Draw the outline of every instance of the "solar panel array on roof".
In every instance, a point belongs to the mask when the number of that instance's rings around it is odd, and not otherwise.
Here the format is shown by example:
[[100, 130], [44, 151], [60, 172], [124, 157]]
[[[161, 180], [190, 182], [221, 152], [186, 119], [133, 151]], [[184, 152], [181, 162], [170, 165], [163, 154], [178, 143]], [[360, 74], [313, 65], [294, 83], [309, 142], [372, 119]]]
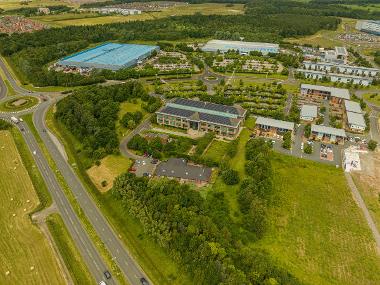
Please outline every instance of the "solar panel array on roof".
[[238, 115], [240, 115], [240, 113], [236, 107], [232, 106], [225, 105], [207, 102], [191, 100], [182, 98], [179, 98], [174, 101], [174, 104], [193, 107], [196, 108], [215, 111], [223, 113]]
[[196, 112], [193, 111], [185, 110], [172, 107], [166, 106], [159, 112], [161, 113], [165, 113], [165, 114], [177, 116], [187, 118], [191, 116]]
[[199, 116], [201, 121], [205, 121], [217, 124], [225, 125], [230, 126], [236, 126], [237, 124], [237, 122], [235, 122], [231, 119], [226, 117], [219, 116], [205, 113], [199, 113]]

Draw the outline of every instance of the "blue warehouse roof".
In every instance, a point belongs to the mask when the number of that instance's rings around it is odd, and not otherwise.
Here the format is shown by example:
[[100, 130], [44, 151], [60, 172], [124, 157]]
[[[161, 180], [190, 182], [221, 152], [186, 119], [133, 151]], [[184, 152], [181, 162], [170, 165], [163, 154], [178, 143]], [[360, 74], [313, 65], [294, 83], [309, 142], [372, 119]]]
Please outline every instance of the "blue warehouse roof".
[[137, 63], [137, 61], [147, 57], [155, 50], [159, 50], [158, 46], [141, 45], [133, 44], [127, 44], [107, 43], [93, 48], [82, 51], [66, 57], [59, 61], [59, 64], [67, 66], [73, 66], [85, 68], [99, 68], [115, 70], [131, 66]]

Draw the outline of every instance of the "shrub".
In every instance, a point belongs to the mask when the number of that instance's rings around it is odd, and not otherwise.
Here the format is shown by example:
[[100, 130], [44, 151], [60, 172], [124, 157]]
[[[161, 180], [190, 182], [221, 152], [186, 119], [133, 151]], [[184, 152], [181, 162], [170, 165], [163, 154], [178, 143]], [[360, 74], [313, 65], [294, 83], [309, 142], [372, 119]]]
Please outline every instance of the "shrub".
[[307, 138], [309, 138], [311, 134], [311, 125], [306, 125], [304, 129], [304, 136]]
[[368, 149], [372, 151], [374, 151], [376, 148], [378, 143], [376, 141], [372, 140], [371, 139], [368, 143]]
[[223, 182], [227, 185], [234, 185], [238, 184], [240, 180], [239, 177], [238, 172], [232, 169], [227, 169], [222, 172], [222, 176]]
[[313, 151], [312, 146], [309, 144], [307, 144], [304, 149], [304, 153], [309, 154], [311, 154]]
[[12, 126], [10, 123], [9, 123], [1, 119], [0, 120], [0, 130], [7, 130], [13, 127]]

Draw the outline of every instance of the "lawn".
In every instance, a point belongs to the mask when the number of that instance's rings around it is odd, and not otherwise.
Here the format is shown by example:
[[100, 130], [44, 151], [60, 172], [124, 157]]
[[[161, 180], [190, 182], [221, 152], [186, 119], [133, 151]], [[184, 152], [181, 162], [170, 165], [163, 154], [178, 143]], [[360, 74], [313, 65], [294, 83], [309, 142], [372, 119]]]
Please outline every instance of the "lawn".
[[275, 198], [275, 204], [270, 211], [270, 228], [262, 240], [251, 246], [265, 249], [288, 270], [306, 284], [344, 284], [348, 285], [367, 284], [376, 284], [380, 278], [380, 259], [376, 252], [376, 246], [369, 229], [361, 212], [355, 203], [345, 181], [342, 170], [330, 166], [279, 154], [275, 154], [273, 165], [275, 173], [274, 178], [277, 190]]
[[369, 102], [374, 104], [380, 106], [380, 93], [370, 93], [372, 94], [367, 94], [363, 95], [363, 97], [366, 101], [370, 101]]
[[61, 217], [59, 214], [53, 214], [48, 217], [46, 221], [50, 232], [57, 246], [69, 272], [73, 281], [77, 285], [95, 283], [87, 267], [80, 254]]
[[210, 159], [219, 163], [223, 161], [225, 157], [227, 148], [228, 148], [229, 142], [218, 140], [214, 140], [210, 143], [212, 144], [207, 148], [206, 153], [204, 153], [203, 157], [206, 158]]
[[122, 126], [119, 121], [120, 121], [125, 113], [130, 112], [135, 112], [139, 111], [143, 113], [143, 118], [142, 120], [146, 119], [146, 118], [148, 114], [145, 110], [142, 109], [142, 103], [141, 99], [136, 99], [136, 101], [132, 102], [124, 102], [120, 104], [120, 110], [118, 114], [118, 119], [116, 122], [116, 131], [120, 140], [131, 131], [131, 130]]
[[49, 243], [37, 227], [32, 224], [29, 215], [39, 204], [38, 198], [32, 184], [27, 171], [22, 162], [14, 141], [9, 131], [0, 131], [0, 163], [2, 166], [0, 170], [1, 184], [0, 182], [0, 198], [2, 202], [2, 207], [0, 207], [0, 217], [1, 239], [0, 246], [1, 250], [0, 257], [1, 279], [3, 284], [65, 284], [56, 259]]
[[[218, 191], [224, 192], [226, 198], [230, 207], [230, 212], [234, 221], [239, 222], [241, 217], [241, 216], [237, 199], [237, 192], [241, 185], [237, 185], [229, 186], [224, 183], [221, 177], [218, 177], [215, 183], [212, 188], [213, 190]], [[245, 175], [245, 169], [244, 171], [245, 161], [245, 146], [250, 137], [251, 132], [247, 129], [243, 129], [240, 135], [237, 154], [229, 163], [231, 167], [235, 170], [239, 172], [240, 179], [243, 179]]]
[[[128, 170], [132, 164], [131, 160], [120, 155], [108, 155], [100, 161], [100, 165], [95, 165], [88, 169], [87, 173], [90, 178], [96, 186], [101, 192], [105, 192], [111, 189], [113, 185], [113, 182], [115, 178]], [[103, 181], [105, 181], [105, 186], [102, 185]]]

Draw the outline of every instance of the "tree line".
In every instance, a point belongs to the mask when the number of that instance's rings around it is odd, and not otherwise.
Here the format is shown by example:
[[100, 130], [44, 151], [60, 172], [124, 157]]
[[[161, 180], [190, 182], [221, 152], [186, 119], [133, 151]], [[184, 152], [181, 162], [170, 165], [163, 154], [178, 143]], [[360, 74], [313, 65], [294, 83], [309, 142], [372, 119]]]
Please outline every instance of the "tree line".
[[[127, 173], [118, 177], [115, 181], [112, 193], [115, 199], [121, 200], [127, 212], [138, 219], [142, 225], [146, 234], [153, 238], [160, 247], [164, 248], [174, 261], [179, 264], [192, 276], [194, 284], [258, 284], [302, 284], [297, 279], [285, 270], [278, 266], [264, 250], [254, 249], [248, 245], [247, 234], [260, 235], [261, 228], [257, 227], [256, 214], [247, 218], [249, 233], [241, 229], [231, 218], [228, 205], [222, 192], [208, 192], [205, 198], [185, 184], [180, 184], [174, 180], [138, 178], [131, 174]], [[252, 203], [252, 210], [256, 212], [258, 203]], [[256, 187], [253, 180], [251, 185], [247, 180], [247, 184], [252, 188]], [[260, 184], [260, 179], [266, 177], [262, 176], [254, 181]]]
[[160, 107], [161, 103], [159, 99], [149, 96], [140, 83], [136, 81], [131, 81], [123, 84], [104, 87], [98, 86], [92, 86], [74, 91], [72, 95], [68, 96], [57, 103], [57, 110], [55, 114], [56, 119], [66, 127], [83, 146], [83, 150], [86, 156], [95, 159], [99, 159], [108, 154], [117, 153], [119, 148], [119, 144], [115, 124], [118, 118], [118, 112], [120, 108], [120, 103], [135, 98], [140, 98], [143, 102], [143, 108], [149, 112], [153, 112]]

